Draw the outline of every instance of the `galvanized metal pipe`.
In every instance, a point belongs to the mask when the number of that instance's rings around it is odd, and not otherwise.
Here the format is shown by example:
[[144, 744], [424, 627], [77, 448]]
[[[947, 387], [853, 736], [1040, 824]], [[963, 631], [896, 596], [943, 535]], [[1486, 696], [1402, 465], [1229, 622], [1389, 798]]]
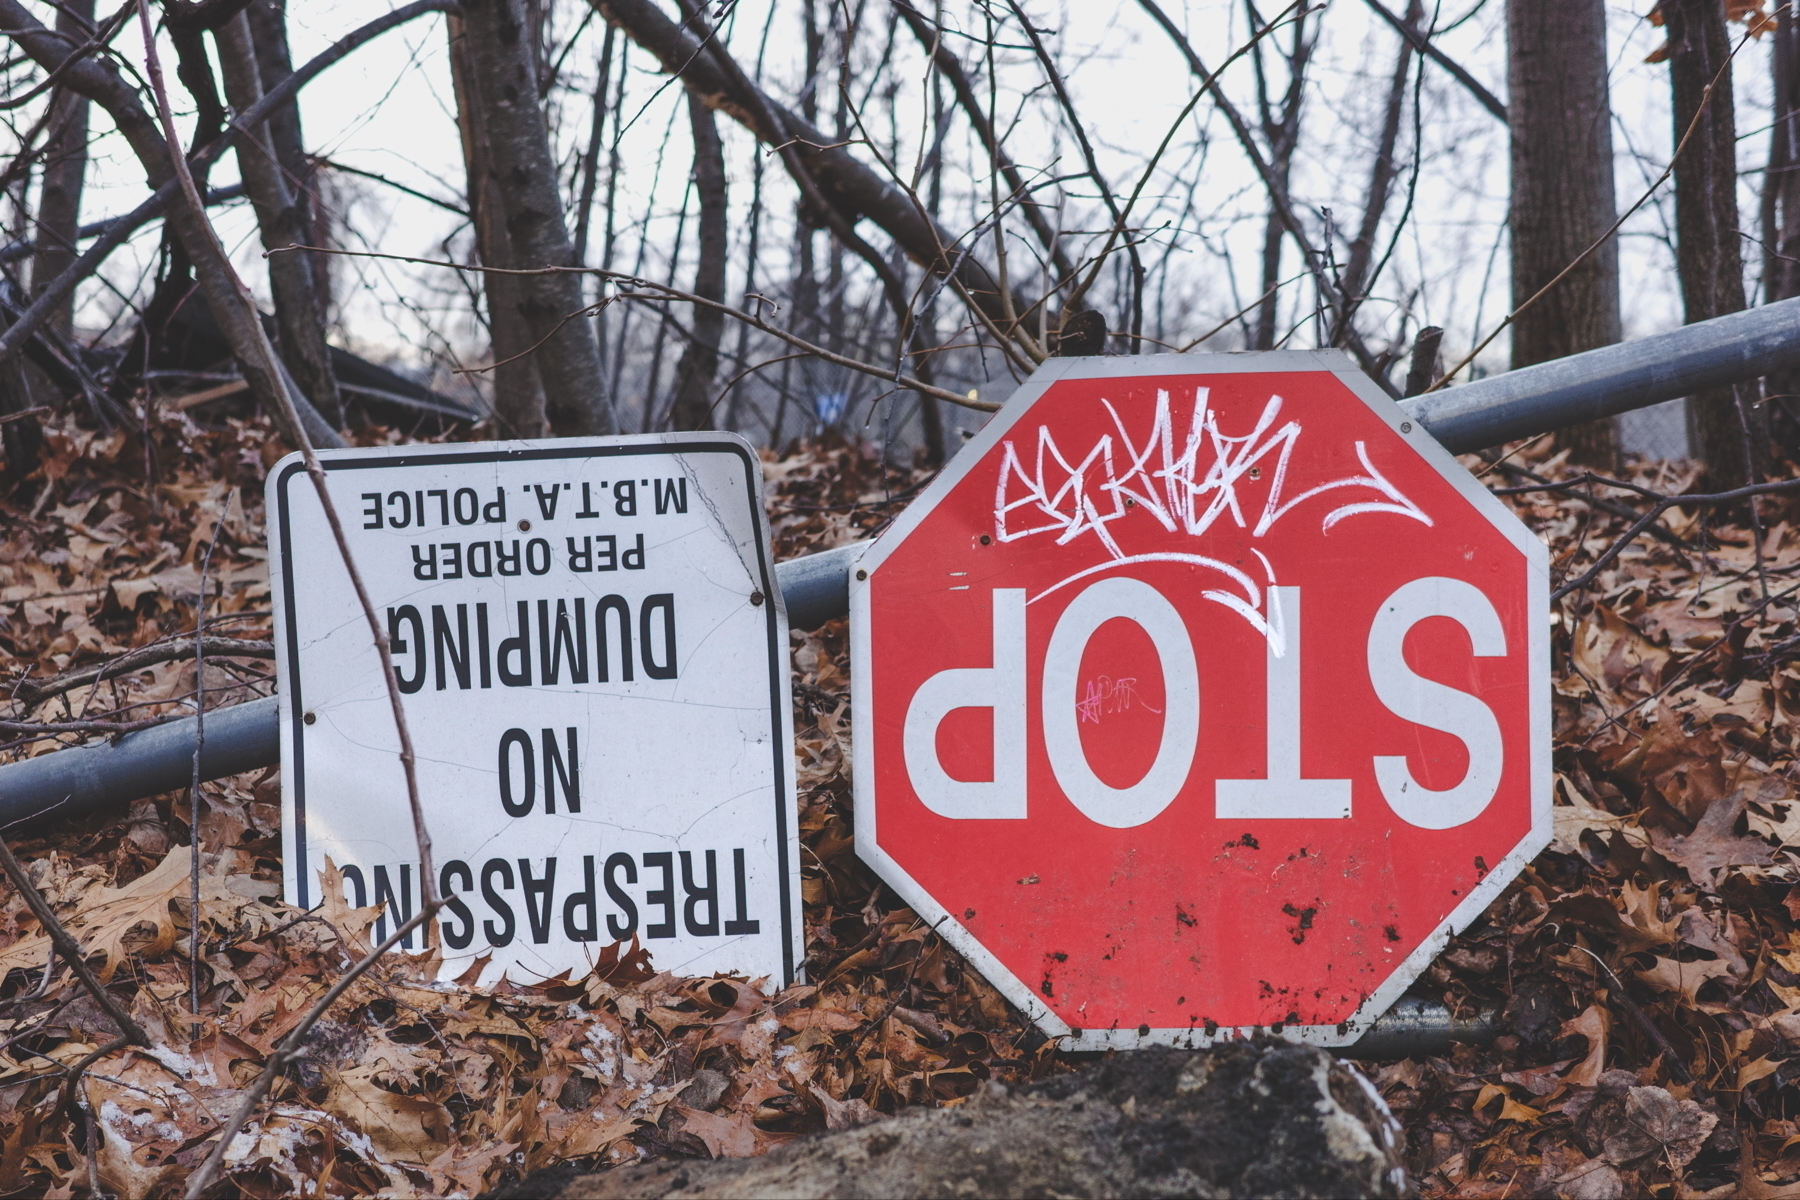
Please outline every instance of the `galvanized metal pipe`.
[[1673, 331], [1516, 370], [1399, 402], [1452, 453], [1463, 453], [1783, 371], [1800, 369], [1800, 297], [1682, 327]]
[[1403, 997], [1373, 1023], [1358, 1041], [1338, 1052], [1346, 1057], [1371, 1060], [1389, 1060], [1446, 1053], [1458, 1042], [1481, 1046], [1490, 1045], [1499, 1031], [1497, 1014], [1491, 1009], [1478, 1010], [1473, 1016], [1461, 1017], [1454, 1015], [1439, 1001], [1409, 995]]
[[[1684, 327], [1671, 333], [1576, 355], [1403, 401], [1401, 406], [1453, 452], [1464, 452], [1685, 396], [1701, 390], [1800, 367], [1800, 297]], [[185, 718], [93, 747], [59, 752], [0, 767], [0, 826], [54, 810], [63, 818], [181, 787], [190, 776], [196, 721]], [[209, 713], [202, 775], [209, 779], [273, 764], [279, 758], [274, 700], [265, 700]], [[779, 563], [777, 570], [792, 627], [809, 628], [846, 613], [848, 574], [862, 547], [858, 544]]]
[[[184, 788], [190, 784], [198, 721], [188, 716], [88, 747], [64, 750], [0, 767], [0, 828], [42, 816], [61, 821], [143, 797]], [[272, 697], [207, 712], [201, 766], [203, 781], [271, 766], [280, 760], [276, 700]], [[864, 547], [859, 543], [777, 564], [776, 574], [793, 628], [812, 628], [847, 611], [848, 570]]]

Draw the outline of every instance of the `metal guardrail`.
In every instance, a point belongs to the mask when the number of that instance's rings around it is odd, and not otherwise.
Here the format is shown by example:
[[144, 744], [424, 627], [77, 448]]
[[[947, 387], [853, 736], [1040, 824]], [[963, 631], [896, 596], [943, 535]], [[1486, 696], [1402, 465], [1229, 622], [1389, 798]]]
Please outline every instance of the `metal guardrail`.
[[1800, 369], [1800, 297], [1683, 327], [1665, 334], [1582, 353], [1401, 401], [1401, 406], [1453, 453], [1464, 453], [1775, 373]]

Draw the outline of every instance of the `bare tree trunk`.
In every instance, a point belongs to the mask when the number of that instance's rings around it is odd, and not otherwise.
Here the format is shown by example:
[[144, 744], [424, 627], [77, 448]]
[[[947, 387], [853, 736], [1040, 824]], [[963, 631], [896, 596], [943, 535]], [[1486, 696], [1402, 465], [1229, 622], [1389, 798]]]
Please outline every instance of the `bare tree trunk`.
[[[728, 201], [723, 149], [712, 110], [690, 93], [688, 103], [694, 146], [694, 182], [699, 204], [697, 264], [693, 290], [698, 297], [718, 301], [724, 301], [729, 243], [727, 223]], [[724, 330], [724, 313], [695, 305], [691, 315], [690, 339], [678, 366], [670, 426], [677, 430], [697, 430], [715, 427], [708, 402]]]
[[[538, 438], [547, 433], [546, 404], [536, 358], [528, 352], [535, 341], [522, 310], [522, 284], [517, 277], [499, 274], [482, 275], [482, 285], [487, 304], [492, 356], [495, 424], [501, 437]], [[477, 258], [483, 266], [506, 269], [514, 267], [514, 258], [492, 169], [488, 144], [486, 111], [470, 65], [467, 36], [461, 18], [453, 15], [448, 20], [452, 77], [465, 162], [467, 198], [475, 236]]]
[[[317, 191], [318, 173], [306, 153], [297, 98], [278, 108], [267, 120], [266, 127], [296, 208], [295, 226], [303, 232], [305, 244], [324, 246], [329, 242], [328, 214]], [[293, 73], [286, 28], [286, 0], [255, 0], [244, 10], [250, 24], [262, 87], [265, 91], [277, 87]], [[331, 259], [324, 255], [305, 254], [315, 293], [315, 304], [322, 322], [329, 322], [332, 312]]]
[[[1774, 108], [1768, 164], [1761, 198], [1763, 249], [1763, 299], [1766, 304], [1800, 295], [1800, 21], [1796, 21], [1792, 5], [1784, 4], [1776, 8], [1776, 27], [1770, 50]], [[1770, 376], [1765, 382], [1773, 440], [1791, 460], [1800, 460], [1800, 373], [1786, 372]]]
[[[915, 375], [928, 382], [936, 383], [937, 308], [934, 296], [919, 315], [904, 350], [914, 352], [909, 360]], [[920, 395], [918, 400], [925, 467], [940, 469], [946, 461], [945, 429], [941, 405], [935, 396]], [[942, 84], [946, 56], [957, 75], [950, 80], [954, 88], [963, 72], [954, 56], [934, 55], [938, 67], [931, 79], [933, 129], [944, 130], [945, 106]], [[1058, 248], [1060, 243], [1046, 221], [1035, 205], [1025, 205], [1027, 212], [1038, 219], [1033, 222], [1046, 246], [1052, 249], [1052, 260], [1059, 277], [1064, 280], [1074, 274]], [[931, 154], [927, 202], [931, 220], [937, 224], [941, 218], [943, 170], [941, 147]], [[965, 79], [957, 93], [973, 123], [979, 110]], [[983, 141], [991, 157], [999, 158], [997, 143], [990, 136]]]
[[[325, 337], [323, 315], [317, 308], [317, 293], [308, 256], [280, 252], [267, 257], [281, 356], [321, 415], [340, 429], [344, 422], [343, 408]], [[308, 242], [302, 211], [265, 125], [239, 141], [237, 152], [240, 173], [256, 211], [263, 246], [269, 250]], [[235, 111], [243, 112], [263, 97], [263, 87], [249, 20], [241, 13], [214, 31], [227, 97]]]
[[[1384, 111], [1383, 122], [1373, 163], [1360, 227], [1349, 248], [1342, 284], [1345, 306], [1333, 339], [1333, 345], [1340, 344], [1346, 327], [1353, 321], [1371, 283], [1375, 243], [1397, 168], [1395, 155], [1403, 115], [1413, 47], [1409, 40], [1402, 38]], [[1406, 15], [1408, 24], [1417, 24], [1423, 17], [1423, 0], [1410, 0]]]
[[582, 162], [582, 179], [572, 254], [577, 263], [586, 265], [593, 202], [597, 186], [599, 161], [607, 98], [611, 76], [611, 62], [617, 30], [609, 24], [606, 31], [594, 96], [587, 150]]
[[[1294, 18], [1291, 49], [1282, 56], [1288, 73], [1288, 85], [1278, 105], [1271, 100], [1263, 50], [1259, 42], [1253, 53], [1262, 132], [1269, 149], [1269, 163], [1273, 181], [1283, 195], [1287, 192], [1292, 161], [1299, 140], [1301, 112], [1305, 94], [1305, 77], [1313, 44], [1305, 22], [1311, 7], [1303, 0]], [[1279, 204], [1272, 199], [1264, 234], [1262, 253], [1262, 286], [1265, 296], [1258, 308], [1254, 349], [1271, 349], [1275, 346], [1280, 297], [1277, 290], [1281, 273], [1281, 252], [1287, 229]], [[1265, 25], [1252, 0], [1245, 0], [1254, 27]]]
[[[255, 399], [280, 422], [284, 419], [283, 388], [315, 446], [341, 446], [344, 440], [327, 424], [277, 362], [269, 364], [263, 351], [264, 339], [255, 308], [239, 290], [236, 279], [208, 227], [206, 214], [180, 199], [168, 208], [166, 220], [194, 262], [196, 279]], [[103, 60], [91, 56], [69, 66], [63, 76], [70, 88], [80, 91], [106, 110], [142, 165], [152, 187], [160, 187], [174, 176], [170, 147], [139, 98], [139, 93]], [[0, 27], [46, 71], [60, 68], [79, 43], [50, 33], [18, 0], [0, 0]], [[284, 435], [297, 439], [300, 431], [284, 428]]]
[[[1511, 214], [1512, 303], [1515, 310], [1573, 262], [1616, 221], [1604, 0], [1507, 0], [1512, 186]], [[1617, 240], [1613, 238], [1516, 319], [1512, 327], [1512, 367], [1517, 368], [1616, 343], [1621, 335]], [[1576, 462], [1610, 471], [1617, 468], [1620, 451], [1616, 419], [1602, 418], [1560, 432], [1556, 438]]]
[[[515, 265], [527, 268], [575, 266], [539, 91], [531, 27], [520, 0], [470, 0], [462, 6], [468, 66], [484, 110], [489, 168]], [[520, 277], [519, 307], [538, 345], [535, 349], [550, 425], [558, 435], [610, 434], [613, 426], [592, 325], [579, 315], [586, 307], [578, 274], [557, 273]]]
[[[38, 248], [32, 268], [32, 288], [34, 296], [72, 264], [78, 256], [77, 238], [80, 221], [80, 204], [88, 158], [88, 99], [76, 91], [58, 88], [55, 94], [40, 195]], [[76, 41], [86, 40], [92, 27], [95, 0], [69, 0], [59, 10], [55, 28]], [[72, 293], [49, 324], [65, 338], [73, 333], [73, 297]]]
[[[1729, 39], [1722, 0], [1666, 0], [1662, 7], [1669, 39], [1675, 141], [1678, 145], [1692, 123], [1694, 131], [1674, 163], [1677, 259], [1686, 322], [1693, 323], [1745, 308], [1736, 188], [1736, 140]], [[1709, 488], [1722, 489], [1740, 486], [1759, 475], [1766, 459], [1767, 419], [1759, 397], [1743, 386], [1718, 388], [1689, 398], [1687, 408], [1690, 440], [1703, 462]]]

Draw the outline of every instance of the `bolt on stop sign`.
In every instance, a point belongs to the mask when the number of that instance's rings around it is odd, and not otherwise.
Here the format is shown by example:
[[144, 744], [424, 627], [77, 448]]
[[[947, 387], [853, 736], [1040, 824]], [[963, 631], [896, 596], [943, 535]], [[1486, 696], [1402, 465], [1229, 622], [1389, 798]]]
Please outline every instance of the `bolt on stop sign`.
[[1263, 1028], [1327, 1045], [1352, 1042], [1550, 839], [1547, 556], [1537, 537], [1338, 352], [1051, 360], [865, 555], [852, 585], [858, 852], [1016, 1005], [1073, 1049], [1209, 1043]]

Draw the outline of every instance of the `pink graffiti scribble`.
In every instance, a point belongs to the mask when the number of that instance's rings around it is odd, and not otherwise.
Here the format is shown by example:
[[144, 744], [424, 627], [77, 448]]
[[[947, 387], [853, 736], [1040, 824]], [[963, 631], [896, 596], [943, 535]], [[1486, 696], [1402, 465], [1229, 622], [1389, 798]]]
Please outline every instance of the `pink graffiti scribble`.
[[1082, 699], [1076, 703], [1080, 721], [1099, 723], [1103, 715], [1116, 714], [1129, 710], [1134, 703], [1153, 713], [1161, 714], [1162, 710], [1151, 706], [1136, 692], [1137, 678], [1123, 677], [1116, 680], [1106, 676], [1102, 676], [1086, 682]]

